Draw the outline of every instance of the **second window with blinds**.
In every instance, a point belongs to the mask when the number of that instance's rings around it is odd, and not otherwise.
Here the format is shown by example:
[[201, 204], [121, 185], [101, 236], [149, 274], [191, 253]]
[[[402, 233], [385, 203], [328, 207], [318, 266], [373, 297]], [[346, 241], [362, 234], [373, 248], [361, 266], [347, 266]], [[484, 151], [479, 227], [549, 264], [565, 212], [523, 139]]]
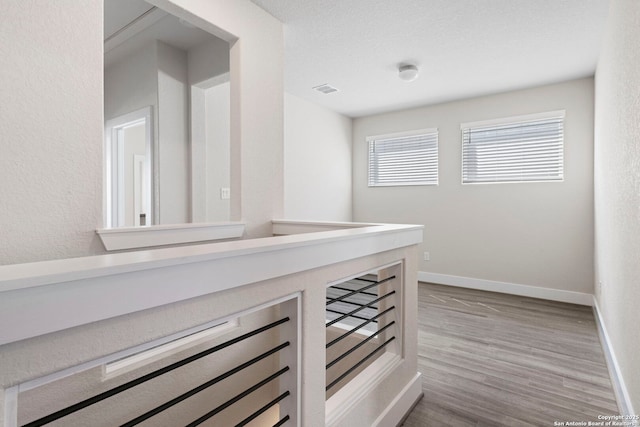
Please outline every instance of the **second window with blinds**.
[[488, 121], [462, 124], [462, 184], [477, 183], [537, 182], [544, 181], [564, 181], [564, 110]]
[[438, 185], [438, 129], [425, 129], [423, 130], [367, 137], [369, 151], [368, 174], [368, 183], [369, 187], [387, 186]]

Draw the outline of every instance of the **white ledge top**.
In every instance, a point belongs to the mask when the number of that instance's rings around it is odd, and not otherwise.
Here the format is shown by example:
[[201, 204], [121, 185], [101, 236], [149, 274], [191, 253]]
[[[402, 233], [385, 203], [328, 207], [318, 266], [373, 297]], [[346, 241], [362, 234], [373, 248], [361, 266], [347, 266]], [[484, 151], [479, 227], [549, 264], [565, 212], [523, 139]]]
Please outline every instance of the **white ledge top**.
[[157, 246], [190, 243], [238, 238], [243, 236], [245, 224], [238, 222], [218, 222], [216, 223], [195, 223], [145, 226], [139, 227], [121, 227], [96, 230], [102, 241], [107, 251], [115, 250], [147, 248]]
[[263, 253], [344, 240], [351, 240], [378, 235], [411, 231], [419, 232], [412, 242], [417, 244], [422, 241], [422, 225], [371, 224], [353, 223], [348, 228], [348, 223], [321, 223], [279, 220], [273, 222], [280, 224], [335, 225], [336, 230], [223, 242], [156, 249], [139, 250], [130, 252], [110, 254], [0, 266], [0, 293], [16, 290], [70, 281], [163, 267], [221, 259], [259, 253]]
[[[342, 228], [325, 223], [320, 224], [280, 221], [278, 225], [281, 236], [145, 250], [23, 264], [0, 266], [0, 325], [13, 325], [9, 328], [0, 328], [0, 345], [198, 297], [243, 286], [397, 249], [408, 248], [422, 242], [422, 226], [400, 225], [368, 225], [354, 224], [353, 228]], [[103, 304], [117, 299], [118, 304]], [[408, 253], [400, 250], [398, 255]]]
[[213, 223], [195, 223], [173, 224], [166, 224], [146, 226], [136, 227], [120, 227], [99, 229], [95, 231], [100, 234], [105, 234], [127, 232], [131, 231], [150, 232], [157, 230], [195, 229], [202, 228], [244, 225], [242, 222], [215, 222]]

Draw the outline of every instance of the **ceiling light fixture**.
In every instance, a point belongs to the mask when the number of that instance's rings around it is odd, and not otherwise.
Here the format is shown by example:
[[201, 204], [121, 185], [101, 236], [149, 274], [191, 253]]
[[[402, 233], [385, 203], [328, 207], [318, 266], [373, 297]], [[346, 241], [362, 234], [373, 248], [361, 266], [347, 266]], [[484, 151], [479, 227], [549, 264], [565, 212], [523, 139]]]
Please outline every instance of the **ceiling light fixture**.
[[410, 82], [414, 80], [418, 77], [418, 68], [416, 65], [409, 64], [405, 65], [401, 65], [398, 70], [400, 79], [407, 82]]

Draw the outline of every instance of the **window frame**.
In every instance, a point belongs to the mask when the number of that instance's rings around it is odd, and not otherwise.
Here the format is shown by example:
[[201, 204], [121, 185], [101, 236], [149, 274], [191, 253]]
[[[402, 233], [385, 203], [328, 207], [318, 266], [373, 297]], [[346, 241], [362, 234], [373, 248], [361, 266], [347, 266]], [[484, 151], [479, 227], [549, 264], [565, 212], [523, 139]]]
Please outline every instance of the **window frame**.
[[[421, 129], [384, 134], [374, 135], [366, 137], [367, 149], [367, 184], [368, 188], [385, 187], [424, 186], [439, 186], [439, 132], [438, 128], [427, 128]], [[435, 142], [436, 148], [435, 161], [435, 182], [413, 182], [391, 183], [371, 183], [371, 173], [372, 157], [371, 144], [378, 140], [384, 140], [395, 139], [425, 135], [432, 135], [435, 134]]]
[[[557, 110], [532, 114], [507, 117], [473, 122], [461, 123], [460, 128], [461, 152], [461, 181], [462, 185], [507, 184], [544, 183], [557, 183], [564, 182], [565, 178], [565, 128], [566, 110]], [[562, 134], [560, 154], [562, 170], [560, 179], [517, 180], [501, 180], [465, 182], [465, 142], [464, 133], [466, 129], [488, 127], [507, 126], [513, 124], [533, 122], [549, 119], [549, 120], [558, 118], [562, 119]]]

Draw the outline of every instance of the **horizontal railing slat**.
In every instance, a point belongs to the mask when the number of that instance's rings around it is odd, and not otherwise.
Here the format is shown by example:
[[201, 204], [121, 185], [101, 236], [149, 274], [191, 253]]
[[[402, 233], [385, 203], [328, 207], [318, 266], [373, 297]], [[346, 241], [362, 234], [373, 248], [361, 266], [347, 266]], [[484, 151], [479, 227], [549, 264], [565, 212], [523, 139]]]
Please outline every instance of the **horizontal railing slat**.
[[279, 421], [275, 424], [274, 423], [273, 427], [279, 427], [283, 425], [288, 421], [290, 420], [290, 416], [288, 415], [287, 415]]
[[387, 309], [381, 312], [367, 321], [360, 324], [348, 331], [344, 334], [338, 337], [326, 344], [326, 348], [328, 348], [350, 335], [363, 327], [379, 318], [385, 314], [395, 309], [395, 306], [392, 306]]
[[337, 384], [355, 370], [362, 365], [375, 354], [382, 349], [389, 343], [395, 339], [395, 336], [393, 336], [377, 347], [371, 352], [347, 370], [328, 385], [326, 386], [325, 390], [327, 391]]
[[157, 407], [120, 426], [122, 427], [132, 427], [173, 406], [200, 392], [233, 375], [277, 352], [289, 346], [290, 342], [288, 341], [272, 349], [259, 355], [248, 361], [206, 382], [201, 385], [182, 394], [164, 404]]
[[391, 322], [378, 330], [374, 333], [351, 348], [335, 359], [331, 362], [326, 365], [326, 369], [330, 368], [364, 345], [368, 342], [387, 329], [395, 324], [395, 321], [391, 321]]
[[290, 391], [286, 391], [266, 404], [258, 410], [240, 422], [234, 427], [242, 427], [246, 425], [261, 415], [275, 405], [285, 398], [290, 395]]
[[[363, 317], [363, 316], [352, 315], [349, 317], [355, 318], [361, 320], [370, 320], [370, 318]], [[331, 312], [332, 313], [342, 315], [346, 313], [340, 311], [328, 309], [326, 309], [327, 312]], [[375, 320], [374, 322], [376, 322]]]
[[327, 323], [326, 324], [326, 328], [346, 318], [367, 308], [371, 308], [374, 304], [395, 294], [395, 290], [394, 290], [380, 297], [373, 300], [367, 304], [366, 304], [340, 316]]
[[109, 390], [89, 398], [24, 425], [22, 427], [37, 427], [42, 426], [69, 415], [108, 398], [125, 391], [150, 380], [164, 374], [223, 349], [275, 327], [290, 320], [289, 316], [279, 320], [220, 344], [162, 368], [135, 379]]
[[[352, 289], [338, 286], [331, 286], [330, 289], [335, 289], [345, 291], [353, 291], [356, 289]], [[377, 294], [370, 292], [361, 291], [360, 293], [366, 295], [373, 296], [377, 296]]]
[[217, 414], [268, 383], [290, 370], [289, 366], [286, 366], [258, 383], [213, 409], [186, 426], [187, 427], [196, 427]]
[[366, 286], [335, 298], [330, 298], [330, 300], [326, 302], [326, 306], [336, 302], [344, 300], [344, 299], [356, 294], [384, 283], [393, 279], [395, 279], [395, 276], [392, 276], [379, 281], [378, 281]]

